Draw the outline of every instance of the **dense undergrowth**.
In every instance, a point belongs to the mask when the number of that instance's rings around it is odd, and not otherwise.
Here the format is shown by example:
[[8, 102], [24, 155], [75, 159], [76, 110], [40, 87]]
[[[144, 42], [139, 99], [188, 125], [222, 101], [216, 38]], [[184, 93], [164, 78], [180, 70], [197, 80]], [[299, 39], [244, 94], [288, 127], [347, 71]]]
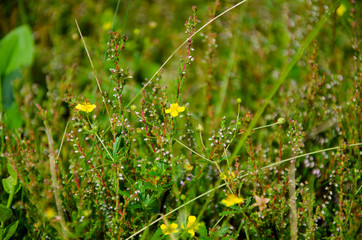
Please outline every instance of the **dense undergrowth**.
[[[47, 1], [1, 2], [0, 51], [1, 101], [1, 144], [0, 239], [60, 239], [350, 239], [361, 238], [360, 178], [362, 131], [361, 123], [362, 115], [360, 47], [359, 29], [361, 4], [354, 1], [246, 1], [242, 5], [235, 1], [161, 1], [122, 2], [62, 1], [51, 4]], [[227, 9], [231, 10], [215, 19], [220, 14]]]

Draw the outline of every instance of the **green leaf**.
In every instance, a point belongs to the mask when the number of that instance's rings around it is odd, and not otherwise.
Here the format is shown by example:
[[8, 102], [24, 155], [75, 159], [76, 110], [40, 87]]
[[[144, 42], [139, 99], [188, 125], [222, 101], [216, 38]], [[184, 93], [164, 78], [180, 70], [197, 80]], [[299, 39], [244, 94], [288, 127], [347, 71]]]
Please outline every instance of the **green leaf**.
[[13, 191], [15, 195], [21, 188], [21, 184], [18, 182], [18, 178], [16, 173], [12, 166], [8, 163], [7, 165], [7, 169], [10, 175], [7, 179], [3, 179], [3, 185], [6, 192], [10, 194], [11, 191]]
[[7, 168], [8, 172], [10, 175], [11, 176], [16, 179], [17, 179], [17, 176], [16, 171], [15, 171], [10, 163], [7, 163]]
[[152, 237], [151, 240], [155, 240], [160, 239], [162, 234], [164, 233], [162, 231], [159, 227], [158, 229]]
[[20, 128], [22, 124], [22, 120], [18, 105], [14, 100], [11, 105], [8, 109], [5, 110], [5, 115], [4, 119], [5, 125], [9, 130], [11, 129], [15, 129]]
[[18, 221], [11, 223], [10, 225], [6, 227], [5, 231], [4, 235], [5, 233], [5, 238], [2, 240], [7, 240], [11, 238], [11, 236], [15, 233], [18, 226]]
[[13, 214], [11, 209], [1, 204], [0, 205], [0, 221], [3, 222], [9, 219]]
[[2, 180], [3, 186], [5, 191], [9, 194], [15, 193], [15, 187], [17, 184], [17, 179], [12, 177], [12, 176], [7, 177], [9, 178], [3, 179]]
[[22, 74], [20, 70], [20, 69], [16, 70], [15, 70], [8, 74], [4, 76], [2, 76], [1, 84], [2, 96], [2, 103], [5, 110], [12, 106], [11, 105], [14, 101], [14, 96], [12, 83], [17, 79], [21, 79], [22, 78]]
[[21, 67], [30, 65], [33, 61], [34, 55], [34, 41], [32, 35], [31, 29], [27, 25], [23, 25], [8, 33], [0, 42], [0, 74], [6, 75], [17, 69], [21, 68]]
[[121, 138], [122, 137], [118, 136], [115, 141], [113, 145], [113, 153], [112, 153], [114, 158], [115, 158], [119, 148], [121, 140]]
[[200, 234], [200, 237], [207, 237], [207, 229], [205, 225], [203, 224], [202, 223], [199, 227], [197, 232]]

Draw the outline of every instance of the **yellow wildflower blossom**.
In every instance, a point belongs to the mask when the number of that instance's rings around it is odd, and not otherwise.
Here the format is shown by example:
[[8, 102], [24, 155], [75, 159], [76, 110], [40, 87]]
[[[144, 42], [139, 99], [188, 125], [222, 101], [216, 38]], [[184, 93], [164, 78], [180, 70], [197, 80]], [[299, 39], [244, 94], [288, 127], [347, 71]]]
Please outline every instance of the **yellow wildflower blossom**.
[[91, 104], [87, 101], [86, 101], [82, 104], [77, 104], [76, 109], [77, 109], [81, 111], [88, 112], [92, 112], [96, 107], [96, 105], [95, 104]]
[[336, 11], [337, 15], [342, 16], [346, 11], [347, 10], [344, 4], [341, 4], [337, 9]]
[[168, 235], [172, 233], [176, 233], [180, 230], [176, 229], [178, 228], [178, 224], [174, 223], [173, 223], [169, 225], [168, 226], [164, 224], [163, 223], [160, 227], [162, 231], [165, 234], [163, 235]]
[[190, 171], [193, 170], [194, 167], [189, 163], [186, 163], [184, 166], [184, 167], [186, 171]]
[[110, 30], [112, 26], [112, 22], [109, 21], [103, 24], [103, 29], [107, 31], [108, 30]]
[[45, 210], [45, 214], [48, 219], [51, 219], [55, 217], [56, 216], [56, 212], [51, 208], [48, 208]]
[[237, 196], [233, 194], [229, 195], [228, 194], [227, 198], [222, 200], [222, 201], [220, 202], [228, 207], [232, 206], [232, 205], [241, 203], [245, 200], [244, 199]]
[[228, 174], [222, 173], [221, 172], [221, 176], [223, 180], [228, 181], [233, 181], [235, 177], [235, 173], [231, 171], [228, 170], [227, 173]]
[[165, 111], [166, 113], [170, 113], [172, 117], [175, 117], [179, 115], [179, 112], [183, 112], [185, 109], [185, 107], [180, 107], [179, 108], [178, 103], [173, 103], [175, 104], [171, 104], [170, 108]]
[[[188, 222], [186, 228], [187, 232], [191, 234], [192, 238], [195, 234], [195, 231], [197, 231], [199, 227], [200, 223], [195, 223], [196, 221], [196, 217], [194, 216], [189, 216], [188, 218]], [[182, 224], [182, 229], [186, 229], [185, 228]]]

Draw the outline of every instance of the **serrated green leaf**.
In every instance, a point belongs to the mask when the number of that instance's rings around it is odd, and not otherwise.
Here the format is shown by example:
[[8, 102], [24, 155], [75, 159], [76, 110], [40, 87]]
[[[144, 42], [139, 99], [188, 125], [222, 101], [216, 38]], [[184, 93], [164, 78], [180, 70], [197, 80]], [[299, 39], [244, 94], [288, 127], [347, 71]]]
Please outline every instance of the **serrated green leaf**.
[[9, 219], [13, 214], [11, 209], [1, 204], [0, 205], [0, 221], [3, 222]]
[[11, 236], [15, 233], [18, 226], [18, 221], [14, 222], [7, 226], [4, 233], [5, 236], [3, 240], [7, 240], [11, 238]]

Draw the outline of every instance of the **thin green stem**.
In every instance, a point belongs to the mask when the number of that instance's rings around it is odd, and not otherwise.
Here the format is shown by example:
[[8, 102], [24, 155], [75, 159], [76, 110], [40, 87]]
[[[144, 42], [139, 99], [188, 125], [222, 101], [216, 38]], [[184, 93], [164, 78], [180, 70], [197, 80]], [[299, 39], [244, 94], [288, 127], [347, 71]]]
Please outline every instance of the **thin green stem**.
[[113, 161], [115, 161], [111, 154], [109, 152], [107, 148], [104, 144], [102, 139], [101, 139], [97, 133], [95, 133], [96, 136], [102, 145], [105, 150], [106, 150], [107, 154], [111, 159]]
[[221, 216], [221, 217], [215, 224], [212, 228], [213, 229], [217, 226], [226, 215], [225, 215]]
[[253, 128], [253, 131], [265, 128], [271, 127], [277, 125], [278, 125], [277, 121], [276, 123], [274, 123], [267, 125], [262, 126], [255, 128]]
[[202, 134], [200, 130], [199, 132], [200, 136], [200, 140], [203, 148], [205, 151], [206, 148], [204, 144]]

